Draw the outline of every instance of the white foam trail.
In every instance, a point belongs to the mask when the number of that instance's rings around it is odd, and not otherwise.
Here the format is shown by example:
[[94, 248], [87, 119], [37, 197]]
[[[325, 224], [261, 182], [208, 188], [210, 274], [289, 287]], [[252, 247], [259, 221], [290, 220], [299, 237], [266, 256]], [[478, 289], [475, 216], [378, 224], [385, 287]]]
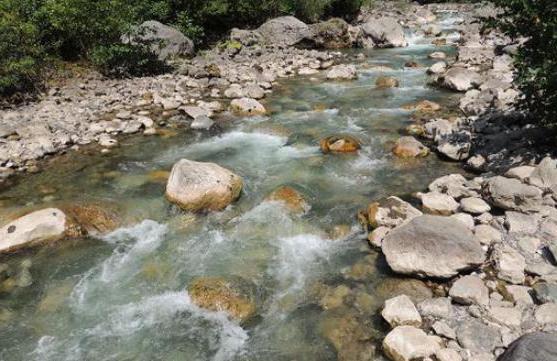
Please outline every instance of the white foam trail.
[[241, 353], [243, 348], [249, 337], [246, 331], [233, 321], [224, 312], [213, 312], [202, 309], [193, 304], [188, 293], [184, 292], [169, 292], [158, 295], [146, 297], [139, 301], [115, 307], [106, 313], [105, 321], [92, 328], [82, 330], [76, 335], [70, 335], [78, 338], [60, 340], [50, 336], [45, 336], [41, 338], [32, 354], [36, 360], [79, 360], [79, 342], [83, 339], [96, 339], [129, 338], [145, 329], [150, 329], [159, 325], [171, 324], [175, 318], [181, 314], [187, 314], [189, 324], [201, 321], [210, 321], [210, 330], [199, 327], [192, 326], [191, 332], [202, 332], [202, 335], [206, 335], [207, 331], [214, 331], [216, 338], [210, 335], [208, 340], [215, 352], [213, 361], [224, 361], [229, 360]]
[[304, 234], [291, 237], [279, 238], [278, 242], [279, 252], [277, 258], [276, 276], [281, 285], [284, 294], [301, 291], [305, 288], [306, 281], [311, 273], [312, 268], [316, 267], [318, 263], [328, 259], [333, 242], [313, 234]]
[[112, 254], [112, 255], [100, 264], [86, 272], [78, 282], [74, 288], [70, 297], [73, 301], [74, 306], [81, 309], [86, 300], [90, 287], [94, 287], [101, 283], [100, 287], [104, 287], [108, 283], [112, 283], [124, 277], [133, 277], [142, 260], [158, 248], [164, 239], [168, 229], [166, 225], [163, 225], [151, 220], [146, 220], [138, 224], [128, 228], [122, 228], [117, 230], [102, 238], [102, 239], [108, 243], [117, 245]]

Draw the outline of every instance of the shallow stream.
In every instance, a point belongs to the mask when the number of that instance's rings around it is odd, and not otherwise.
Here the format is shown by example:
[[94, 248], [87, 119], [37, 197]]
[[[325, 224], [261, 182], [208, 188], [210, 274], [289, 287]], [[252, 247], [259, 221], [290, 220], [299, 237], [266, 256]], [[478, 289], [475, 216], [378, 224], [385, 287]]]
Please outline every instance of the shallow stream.
[[[424, 189], [433, 178], [458, 171], [456, 165], [440, 160], [434, 155], [416, 161], [400, 161], [391, 156], [390, 149], [413, 114], [402, 106], [426, 99], [450, 106], [455, 96], [427, 85], [426, 67], [434, 62], [426, 56], [436, 50], [450, 51], [450, 47], [430, 46], [431, 39], [414, 37], [409, 48], [367, 51], [365, 60], [357, 63], [359, 80], [350, 82], [327, 82], [323, 75], [282, 80], [264, 104], [272, 111], [270, 116], [221, 121], [221, 131], [210, 134], [181, 130], [171, 137], [130, 137], [121, 141], [122, 146], [108, 155], [67, 154], [42, 173], [21, 178], [18, 184], [0, 193], [0, 205], [7, 209], [35, 206], [45, 207], [62, 201], [103, 202], [116, 205], [126, 216], [128, 225], [101, 239], [80, 239], [0, 259], [11, 265], [31, 261], [32, 286], [0, 293], [0, 360], [338, 360], [336, 347], [343, 349], [343, 359], [349, 360], [351, 353], [378, 343], [385, 328], [375, 315], [384, 300], [400, 289], [411, 289], [427, 298], [427, 291], [420, 282], [397, 278], [388, 272], [380, 256], [369, 248], [355, 218], [358, 211], [375, 199], [392, 194], [405, 195]], [[167, 171], [180, 158], [217, 163], [243, 176], [245, 187], [240, 200], [223, 212], [194, 216], [181, 213], [164, 200], [164, 184], [157, 171]], [[238, 276], [257, 285], [258, 318], [246, 325], [238, 325], [223, 314], [205, 311], [192, 304], [185, 288], [197, 276]], [[308, 214], [299, 218], [276, 203], [263, 201], [268, 194], [281, 185], [289, 185], [300, 191], [312, 206]], [[338, 133], [354, 135], [364, 146], [358, 155], [322, 155], [318, 146], [320, 138]], [[323, 293], [341, 285], [349, 287], [352, 301], [334, 310], [323, 310]], [[400, 88], [375, 90], [375, 79], [382, 74], [400, 79]], [[422, 68], [404, 68], [406, 61], [416, 61]], [[393, 71], [377, 70], [376, 65], [388, 65]], [[450, 20], [443, 23], [448, 34], [452, 25]]]

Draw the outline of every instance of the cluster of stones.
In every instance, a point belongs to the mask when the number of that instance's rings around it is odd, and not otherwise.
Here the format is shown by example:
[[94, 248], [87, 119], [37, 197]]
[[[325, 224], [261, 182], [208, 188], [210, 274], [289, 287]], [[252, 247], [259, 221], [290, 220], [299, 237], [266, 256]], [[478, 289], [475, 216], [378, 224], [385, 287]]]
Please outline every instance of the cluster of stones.
[[416, 198], [422, 203], [419, 209], [395, 196], [370, 204], [367, 211], [361, 213], [360, 219], [371, 230], [368, 237], [370, 244], [381, 249], [390, 268], [397, 273], [419, 278], [434, 280], [437, 284], [436, 298], [414, 304], [405, 295], [386, 301], [382, 315], [393, 328], [383, 342], [384, 353], [394, 361], [431, 357], [440, 360], [494, 360], [499, 356], [506, 360], [523, 360], [504, 354], [516, 352], [513, 342], [528, 344], [532, 338], [542, 343], [540, 352], [546, 352], [547, 360], [553, 360], [557, 326], [557, 202], [557, 161], [546, 157], [537, 166], [523, 166], [512, 168], [502, 176], [487, 176], [468, 179], [458, 174], [441, 177], [430, 184], [426, 193], [417, 193]]

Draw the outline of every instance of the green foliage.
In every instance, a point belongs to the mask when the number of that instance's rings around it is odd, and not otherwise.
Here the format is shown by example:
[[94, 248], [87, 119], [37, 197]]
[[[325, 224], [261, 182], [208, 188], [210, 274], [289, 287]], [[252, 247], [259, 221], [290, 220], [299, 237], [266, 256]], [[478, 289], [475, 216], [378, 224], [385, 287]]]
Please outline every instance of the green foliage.
[[155, 75], [163, 73], [169, 69], [166, 63], [158, 59], [157, 55], [152, 52], [147, 45], [117, 44], [105, 46], [100, 46], [94, 49], [90, 55], [91, 60], [102, 73], [107, 76], [119, 78], [147, 75]]
[[35, 26], [31, 23], [23, 21], [18, 15], [5, 6], [0, 7], [0, 8], [0, 95], [9, 95], [17, 92], [30, 90], [34, 89], [39, 78], [40, 64], [40, 60], [44, 54], [41, 47], [37, 42], [38, 32]]
[[494, 0], [494, 3], [502, 8], [505, 13], [495, 19], [489, 19], [490, 26], [496, 26], [508, 35], [517, 40], [524, 39], [524, 43], [519, 49], [518, 54], [515, 58], [515, 65], [517, 69], [517, 80], [520, 90], [524, 93], [524, 97], [519, 103], [520, 108], [527, 111], [536, 120], [545, 125], [557, 125], [557, 2], [553, 0]]
[[91, 60], [104, 74], [121, 77], [155, 73], [162, 69], [161, 64], [147, 48], [121, 45], [121, 35], [130, 33], [135, 26], [147, 20], [156, 20], [176, 27], [200, 46], [220, 40], [232, 27], [256, 27], [270, 18], [283, 15], [294, 15], [307, 22], [316, 21], [325, 16], [339, 16], [348, 18], [354, 15], [365, 0], [173, 0], [0, 0], [0, 94], [7, 94], [31, 89], [39, 78], [42, 60], [46, 58], [69, 60]]

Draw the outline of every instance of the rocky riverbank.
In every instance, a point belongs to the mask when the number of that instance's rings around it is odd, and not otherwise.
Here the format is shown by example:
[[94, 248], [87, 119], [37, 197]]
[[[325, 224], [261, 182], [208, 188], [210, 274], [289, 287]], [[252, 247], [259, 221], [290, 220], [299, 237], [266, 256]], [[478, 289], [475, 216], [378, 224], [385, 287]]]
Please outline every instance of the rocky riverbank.
[[[443, 60], [429, 68], [433, 83], [464, 94], [458, 106], [464, 115], [447, 119], [442, 117], [425, 117], [408, 128], [408, 132], [424, 139], [433, 151], [449, 159], [462, 162], [465, 167], [479, 174], [471, 180], [457, 174], [444, 176], [431, 183], [426, 192], [415, 194], [419, 208], [395, 196], [371, 204], [360, 216], [365, 228], [370, 230], [368, 238], [371, 246], [380, 248], [392, 270], [396, 273], [434, 281], [436, 297], [415, 303], [405, 294], [386, 301], [381, 316], [393, 328], [383, 341], [383, 352], [392, 360], [431, 359], [445, 361], [474, 360], [552, 360], [556, 358], [557, 305], [555, 297], [557, 269], [556, 259], [557, 215], [555, 190], [557, 185], [557, 162], [544, 144], [542, 130], [528, 124], [528, 120], [511, 106], [520, 94], [514, 87], [512, 58], [518, 44], [494, 32], [482, 33], [473, 16], [494, 14], [494, 9], [480, 9], [473, 13], [463, 13], [462, 34], [455, 59], [446, 60], [444, 54], [431, 54]], [[425, 146], [412, 137], [402, 138], [393, 151], [400, 156], [411, 157], [428, 155], [423, 150]]]
[[[37, 171], [45, 157], [95, 142], [103, 153], [118, 145], [118, 135], [140, 133], [150, 136], [164, 135], [166, 127], [184, 127], [196, 132], [211, 129], [220, 118], [267, 114], [264, 97], [271, 92], [278, 78], [324, 72], [329, 81], [351, 81], [359, 75], [350, 61], [357, 61], [333, 50], [355, 46], [366, 48], [404, 47], [409, 43], [408, 28], [414, 36], [433, 35], [438, 46], [454, 41], [441, 30], [434, 11], [460, 11], [456, 23], [460, 33], [457, 55], [435, 51], [429, 58], [440, 60], [429, 69], [432, 84], [462, 93], [459, 116], [445, 117], [437, 103], [426, 101], [410, 105], [417, 120], [393, 148], [394, 155], [405, 158], [432, 156], [433, 151], [478, 173], [476, 178], [453, 174], [435, 180], [411, 201], [400, 195], [376, 200], [358, 215], [372, 247], [380, 250], [393, 273], [412, 278], [394, 287], [399, 295], [386, 301], [380, 315], [391, 329], [382, 342], [383, 353], [391, 360], [484, 361], [555, 360], [554, 342], [557, 325], [557, 244], [557, 162], [548, 156], [542, 147], [530, 147], [539, 131], [512, 109], [512, 101], [519, 95], [512, 83], [512, 55], [517, 44], [495, 33], [481, 33], [474, 16], [492, 13], [493, 9], [451, 5], [401, 8], [387, 4], [380, 9], [363, 13], [354, 25], [337, 19], [308, 26], [292, 17], [273, 19], [256, 30], [233, 30], [230, 39], [220, 47], [178, 63], [176, 74], [114, 82], [94, 77], [60, 89], [54, 89], [38, 103], [1, 114], [0, 162], [3, 178], [18, 170]], [[371, 323], [374, 298], [361, 289], [350, 288], [350, 282], [367, 282], [379, 261], [371, 255], [344, 272], [345, 286], [316, 285], [315, 302], [326, 312], [321, 334], [332, 344], [340, 360], [377, 360], [374, 350], [375, 328]], [[43, 209], [20, 217], [0, 229], [7, 241], [2, 249], [7, 251], [78, 236], [107, 234], [121, 223], [105, 209], [75, 206]], [[168, 200], [186, 211], [219, 211], [238, 199], [244, 182], [235, 173], [214, 164], [181, 160], [170, 174], [162, 174]], [[219, 278], [199, 278], [188, 287], [192, 302], [206, 309], [226, 312], [245, 323], [257, 314], [254, 295], [241, 295], [235, 282]], [[305, 214], [311, 207], [294, 188], [282, 187], [268, 196], [268, 200], [285, 203], [294, 214]], [[357, 153], [362, 146], [356, 138], [335, 136], [322, 139], [320, 146], [323, 153]], [[30, 284], [29, 263], [17, 269], [2, 271], [3, 285], [22, 288]], [[399, 79], [381, 76], [376, 83], [377, 88], [399, 87]], [[342, 239], [351, 229], [336, 228]], [[421, 66], [408, 61], [406, 68]]]

